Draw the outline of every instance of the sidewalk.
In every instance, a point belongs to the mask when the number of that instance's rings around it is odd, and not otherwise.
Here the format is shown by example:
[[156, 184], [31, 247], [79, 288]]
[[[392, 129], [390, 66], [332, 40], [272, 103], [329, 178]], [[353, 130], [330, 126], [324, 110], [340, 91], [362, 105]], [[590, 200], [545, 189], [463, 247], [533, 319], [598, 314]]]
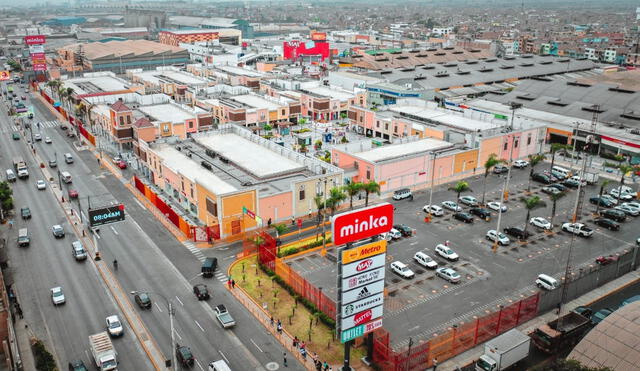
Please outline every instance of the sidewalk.
[[[13, 325], [17, 342], [17, 346], [19, 354], [15, 356], [17, 361], [21, 362], [22, 368], [24, 370], [36, 370], [35, 361], [31, 347], [31, 338], [35, 336], [29, 327], [26, 319], [21, 319], [16, 316], [15, 322]], [[49, 345], [47, 345], [48, 349]]]
[[[640, 271], [632, 271], [590, 292], [571, 301], [564, 305], [562, 313], [566, 313], [576, 307], [581, 306], [589, 306], [594, 302], [609, 294], [622, 289], [640, 280]], [[484, 353], [484, 343], [439, 364], [438, 369], [443, 371], [456, 370], [457, 367], [461, 368], [475, 362]], [[542, 325], [558, 317], [555, 311], [550, 311], [527, 322], [517, 327], [521, 332], [527, 334]]]

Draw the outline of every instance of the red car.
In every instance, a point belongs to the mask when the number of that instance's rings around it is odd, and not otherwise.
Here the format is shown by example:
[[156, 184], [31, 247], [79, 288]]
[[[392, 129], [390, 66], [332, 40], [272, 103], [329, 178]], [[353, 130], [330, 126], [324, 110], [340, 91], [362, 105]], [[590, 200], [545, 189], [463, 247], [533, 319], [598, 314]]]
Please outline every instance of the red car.
[[73, 189], [69, 189], [68, 192], [68, 194], [69, 198], [74, 199], [78, 197], [78, 191]]
[[596, 258], [595, 262], [600, 265], [606, 265], [613, 262], [617, 261], [617, 257], [612, 255], [608, 255], [610, 256], [600, 256]]
[[127, 162], [123, 160], [117, 162], [117, 166], [121, 169], [126, 169], [127, 167]]

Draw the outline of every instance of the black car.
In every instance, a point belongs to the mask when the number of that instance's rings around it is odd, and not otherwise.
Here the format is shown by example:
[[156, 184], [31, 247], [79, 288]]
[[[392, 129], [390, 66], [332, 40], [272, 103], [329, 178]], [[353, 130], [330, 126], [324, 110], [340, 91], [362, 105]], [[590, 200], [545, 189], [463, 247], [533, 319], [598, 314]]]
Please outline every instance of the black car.
[[534, 181], [546, 184], [550, 184], [553, 183], [553, 182], [550, 177], [544, 174], [536, 173], [534, 173], [531, 177]]
[[22, 208], [21, 209], [21, 215], [23, 219], [30, 219], [32, 215], [29, 207], [24, 207]]
[[396, 224], [398, 225], [394, 225], [393, 228], [399, 231], [404, 237], [408, 237], [413, 235], [413, 229], [410, 227], [406, 225], [402, 224]]
[[612, 209], [608, 209], [604, 210], [599, 210], [599, 215], [606, 218], [619, 222], [623, 222], [626, 220], [627, 216], [623, 211]]
[[508, 227], [504, 229], [504, 233], [508, 234], [521, 240], [525, 240], [532, 235], [528, 232], [525, 232], [523, 228], [517, 227]]
[[466, 223], [471, 223], [473, 222], [473, 218], [471, 214], [464, 212], [458, 212], [453, 215], [453, 216], [455, 219], [460, 220]]
[[176, 344], [176, 353], [177, 361], [184, 367], [191, 367], [194, 365], [195, 361], [194, 357], [189, 347]]
[[151, 309], [152, 304], [150, 298], [148, 294], [144, 292], [140, 292], [142, 293], [137, 293], [134, 298], [138, 306], [144, 309]]
[[74, 360], [76, 361], [69, 362], [68, 366], [69, 370], [70, 371], [88, 371], [88, 369], [85, 365], [82, 360]]
[[487, 221], [489, 221], [491, 217], [491, 213], [488, 209], [482, 208], [473, 208], [468, 211], [472, 214], [477, 216]]
[[610, 207], [614, 205], [608, 200], [604, 198], [598, 196], [594, 196], [589, 199], [589, 201], [591, 204], [598, 205], [604, 207]]
[[549, 187], [552, 187], [557, 189], [563, 192], [567, 190], [567, 187], [559, 183], [553, 183], [555, 184], [550, 184]]
[[620, 228], [620, 224], [610, 219], [606, 218], [595, 218], [594, 223], [598, 225], [613, 231], [618, 231]]
[[579, 187], [581, 183], [578, 181], [570, 178], [565, 180], [561, 183], [564, 185], [571, 188], [577, 188]]
[[208, 300], [210, 297], [207, 286], [203, 284], [196, 284], [193, 288], [194, 293], [198, 299], [199, 300]]

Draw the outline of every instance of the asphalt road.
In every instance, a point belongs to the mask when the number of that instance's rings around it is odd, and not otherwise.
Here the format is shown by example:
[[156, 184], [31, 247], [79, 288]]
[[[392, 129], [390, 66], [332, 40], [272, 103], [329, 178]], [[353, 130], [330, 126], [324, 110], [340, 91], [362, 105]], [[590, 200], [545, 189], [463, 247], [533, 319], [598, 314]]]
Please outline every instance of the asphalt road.
[[[79, 191], [79, 200], [85, 215], [89, 197], [93, 207], [116, 201], [124, 203], [127, 217], [124, 222], [101, 227], [97, 242], [104, 259], [109, 262], [117, 257], [120, 267], [115, 273], [122, 289], [126, 291], [149, 291], [154, 304], [150, 311], [138, 309], [146, 327], [153, 336], [162, 351], [168, 356], [171, 349], [167, 300], [171, 300], [177, 309], [175, 318], [176, 342], [190, 346], [196, 359], [196, 369], [206, 369], [206, 363], [225, 358], [233, 369], [275, 369], [281, 360], [284, 348], [278, 344], [228, 292], [218, 278], [205, 280], [198, 276], [201, 261], [205, 256], [218, 256], [221, 263], [221, 273], [238, 251], [214, 249], [193, 253], [171, 235], [135, 198], [124, 186], [121, 181], [99, 166], [94, 156], [88, 151], [77, 152], [62, 130], [55, 128], [42, 128], [42, 137], [51, 136], [53, 143], [36, 142], [36, 149], [43, 158], [54, 158], [57, 153], [60, 170], [68, 170], [74, 179], [69, 187]], [[214, 315], [212, 307], [223, 302], [237, 321], [237, 326], [230, 330], [223, 330]], [[124, 347], [122, 354], [123, 362], [136, 359], [145, 365], [136, 365], [135, 369], [149, 369], [148, 362], [137, 346]], [[198, 302], [192, 292], [192, 285], [199, 282], [205, 282], [213, 293], [208, 303]], [[36, 117], [33, 121], [50, 121], [56, 119], [39, 101], [35, 101]], [[82, 337], [81, 343], [86, 349], [87, 325], [82, 322], [83, 330], [69, 335]], [[49, 215], [57, 210], [55, 201], [49, 193], [50, 204], [42, 209]], [[72, 153], [76, 161], [70, 165], [65, 164], [60, 155], [66, 152]], [[105, 316], [101, 314], [87, 322], [101, 327]], [[27, 154], [25, 144], [17, 141], [11, 145]], [[77, 352], [78, 346], [71, 346], [61, 354], [71, 354]], [[294, 357], [290, 355], [289, 368], [295, 369], [303, 367], [293, 362]], [[51, 335], [51, 343], [65, 343], [59, 337]], [[70, 245], [66, 256], [69, 263], [76, 263], [71, 259]], [[7, 133], [2, 136], [4, 140], [11, 142], [11, 134]], [[36, 192], [33, 175], [28, 183], [34, 183], [31, 192]], [[102, 302], [97, 301], [89, 303], [103, 308]], [[133, 339], [133, 334], [128, 333], [122, 339]], [[66, 317], [60, 325], [68, 329]], [[43, 266], [32, 266], [33, 270], [42, 270]], [[9, 155], [6, 165], [10, 167], [11, 159]], [[74, 200], [74, 208], [78, 209], [78, 204]], [[80, 282], [75, 276], [69, 278]], [[77, 296], [70, 292], [69, 297]], [[45, 229], [44, 234], [51, 233]]]

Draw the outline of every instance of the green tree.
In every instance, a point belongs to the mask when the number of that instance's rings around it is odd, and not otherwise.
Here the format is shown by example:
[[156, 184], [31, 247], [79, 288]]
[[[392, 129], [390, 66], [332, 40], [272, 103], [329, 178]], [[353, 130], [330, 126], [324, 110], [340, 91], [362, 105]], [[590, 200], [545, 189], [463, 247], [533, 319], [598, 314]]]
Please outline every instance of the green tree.
[[546, 206], [546, 203], [538, 196], [531, 196], [533, 197], [526, 198], [522, 198], [521, 201], [527, 210], [524, 229], [525, 235], [527, 230], [530, 214], [533, 209]]
[[279, 238], [280, 236], [288, 231], [288, 228], [287, 224], [283, 223], [279, 224], [277, 224], [273, 225], [273, 227], [276, 232], [276, 238]]
[[620, 198], [621, 194], [622, 187], [624, 184], [626, 174], [634, 170], [635, 169], [633, 165], [627, 164], [622, 164], [618, 166], [618, 170], [621, 172], [621, 176], [620, 185], [618, 189], [618, 198]]
[[449, 188], [449, 190], [454, 192], [457, 194], [456, 198], [457, 200], [462, 192], [471, 191], [468, 182], [464, 181], [458, 181], [455, 186]]
[[327, 200], [327, 207], [330, 209], [331, 213], [330, 215], [333, 217], [338, 206], [345, 200], [347, 196], [341, 187], [335, 187], [330, 190], [329, 198]]
[[[598, 196], [601, 198], [604, 192], [606, 186], [611, 183], [611, 180], [607, 179], [604, 179], [601, 183]], [[596, 212], [594, 213], [598, 214], [600, 206], [600, 202], [598, 202], [597, 205]]]
[[265, 124], [263, 127], [263, 130], [268, 132], [269, 131], [270, 131], [274, 128], [269, 124]]
[[530, 168], [531, 166], [530, 171], [528, 184], [527, 191], [529, 192], [530, 190], [532, 177], [534, 173], [535, 166], [546, 158], [547, 157], [543, 154], [538, 154], [534, 155], [529, 155]]
[[36, 366], [35, 368], [40, 371], [52, 371], [57, 370], [56, 362], [52, 354], [47, 350], [45, 344], [40, 340], [36, 340], [32, 346], [33, 353], [35, 360]]
[[2, 181], [4, 182], [0, 182], [0, 206], [4, 215], [4, 213], [12, 209], [13, 209], [12, 189], [6, 181]]
[[485, 204], [486, 186], [487, 178], [490, 173], [492, 168], [498, 164], [506, 161], [499, 159], [495, 153], [491, 153], [487, 159], [484, 164], [485, 171], [483, 181], [483, 191], [481, 204]]
[[348, 117], [347, 113], [343, 112], [340, 113], [340, 118], [343, 120], [347, 118]]
[[320, 225], [324, 218], [325, 208], [326, 201], [324, 197], [320, 195], [316, 195], [314, 198], [314, 202], [317, 209], [317, 219], [316, 232], [317, 230], [316, 237], [316, 241], [318, 240], [320, 233]]
[[367, 183], [364, 183], [362, 189], [365, 193], [365, 207], [368, 206], [369, 196], [370, 194], [374, 193], [378, 195], [380, 195], [380, 184], [372, 180]]
[[551, 150], [552, 160], [550, 166], [550, 172], [553, 167], [554, 166], [556, 153], [561, 150], [565, 150], [571, 147], [569, 145], [557, 143], [553, 143], [551, 146]]
[[556, 215], [556, 211], [557, 201], [561, 198], [567, 195], [564, 191], [560, 193], [554, 194], [549, 195], [549, 196], [552, 201], [552, 208], [550, 220], [549, 222], [553, 225], [553, 221]]
[[364, 184], [360, 182], [351, 182], [343, 186], [343, 188], [347, 195], [349, 196], [350, 200], [350, 209], [353, 209], [353, 200], [354, 196], [358, 195], [363, 189]]
[[319, 139], [314, 142], [314, 147], [317, 151], [318, 150], [322, 148], [322, 144], [323, 144], [321, 140]]
[[301, 118], [298, 120], [298, 124], [302, 126], [308, 123], [308, 120], [305, 118]]

